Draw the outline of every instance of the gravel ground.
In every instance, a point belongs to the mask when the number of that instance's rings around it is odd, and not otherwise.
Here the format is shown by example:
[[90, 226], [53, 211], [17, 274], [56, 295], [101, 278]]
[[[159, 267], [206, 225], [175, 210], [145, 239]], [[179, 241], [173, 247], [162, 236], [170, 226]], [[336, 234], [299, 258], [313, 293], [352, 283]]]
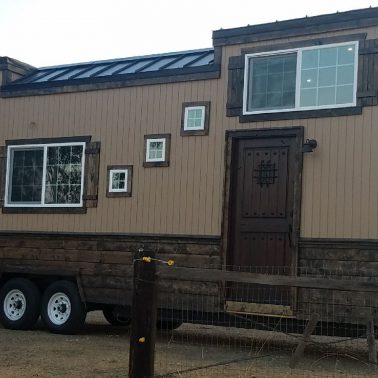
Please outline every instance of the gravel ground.
[[[366, 340], [346, 341], [340, 338], [314, 337], [315, 341], [322, 344], [308, 347], [305, 356], [294, 370], [289, 369], [288, 362], [296, 343], [295, 337], [282, 334], [260, 331], [184, 324], [176, 330], [158, 335], [156, 349], [156, 375], [162, 377], [323, 377], [378, 377], [377, 373], [362, 359], [366, 359]], [[40, 322], [30, 331], [11, 331], [0, 328], [0, 378], [22, 377], [128, 377], [129, 332], [127, 328], [109, 326], [98, 311], [88, 315], [86, 326], [80, 334], [73, 336], [57, 335], [49, 333]]]

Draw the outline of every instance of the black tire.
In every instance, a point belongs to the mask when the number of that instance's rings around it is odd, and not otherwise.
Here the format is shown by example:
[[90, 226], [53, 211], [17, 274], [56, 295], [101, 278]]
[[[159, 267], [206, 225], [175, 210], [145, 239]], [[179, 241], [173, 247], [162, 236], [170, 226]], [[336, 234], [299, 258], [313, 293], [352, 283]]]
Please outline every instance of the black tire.
[[41, 313], [42, 318], [48, 330], [54, 333], [67, 334], [74, 334], [81, 329], [85, 321], [87, 312], [85, 306], [82, 302], [77, 288], [75, 284], [69, 281], [61, 280], [53, 283], [46, 289], [42, 296]]
[[13, 278], [5, 283], [0, 290], [0, 320], [3, 326], [8, 329], [19, 330], [26, 330], [32, 328], [38, 319], [40, 314], [40, 306], [41, 296], [38, 287], [30, 280], [23, 278]]
[[105, 308], [107, 309], [103, 309], [103, 314], [105, 318], [111, 325], [116, 326], [129, 326], [131, 323], [131, 318], [125, 316], [119, 315], [114, 311], [116, 309], [112, 308]]
[[159, 319], [157, 322], [157, 329], [163, 331], [168, 331], [176, 329], [182, 325], [184, 323], [180, 320], [173, 320]]

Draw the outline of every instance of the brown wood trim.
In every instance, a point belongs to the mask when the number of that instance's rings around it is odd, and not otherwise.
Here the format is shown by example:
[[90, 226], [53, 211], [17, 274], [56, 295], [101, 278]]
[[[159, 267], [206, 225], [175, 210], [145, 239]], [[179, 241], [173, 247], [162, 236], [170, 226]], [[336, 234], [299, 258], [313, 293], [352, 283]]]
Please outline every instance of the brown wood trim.
[[359, 92], [358, 91], [356, 95], [358, 99], [361, 98], [376, 97], [378, 96], [378, 92], [375, 90], [370, 90], [372, 91]]
[[261, 46], [250, 48], [245, 48], [241, 49], [242, 55], [246, 54], [250, 54], [264, 52], [270, 52], [278, 50], [284, 50], [293, 48], [306, 47], [314, 46], [314, 47], [328, 44], [337, 43], [357, 41], [366, 39], [368, 33], [356, 33], [354, 34], [343, 35], [337, 36], [327, 37], [312, 39], [307, 39], [299, 41], [295, 41], [284, 43], [277, 44], [266, 46]]
[[360, 29], [364, 27], [378, 26], [378, 8], [368, 8], [366, 9], [356, 10], [303, 18], [262, 24], [230, 29], [213, 31], [213, 46], [221, 46], [247, 43], [292, 37], [302, 36], [327, 32], [333, 32], [354, 29]]
[[145, 241], [163, 241], [193, 243], [202, 243], [218, 245], [222, 236], [218, 235], [202, 235], [180, 234], [159, 234], [137, 233], [115, 233], [93, 232], [52, 232], [20, 231], [12, 230], [8, 231], [0, 230], [0, 238], [13, 239], [19, 240], [23, 238], [32, 239], [46, 239], [50, 240], [55, 239], [89, 239], [93, 241], [103, 241], [109, 239], [113, 239], [118, 240], [123, 239]]
[[345, 238], [347, 239], [335, 238], [300, 238], [299, 243], [301, 248], [314, 247], [334, 248], [337, 249], [342, 248], [342, 249], [346, 248], [350, 248], [354, 249], [359, 248], [363, 249], [364, 248], [378, 249], [378, 239], [351, 239]]
[[188, 70], [179, 69], [179, 71], [171, 70], [170, 75], [164, 76], [154, 77], [154, 76], [149, 77], [148, 73], [142, 73], [139, 75], [120, 75], [120, 77], [113, 78], [113, 81], [109, 81], [109, 77], [102, 81], [93, 79], [82, 80], [74, 79], [70, 81], [65, 81], [50, 83], [40, 83], [45, 85], [29, 84], [19, 85], [15, 84], [2, 87], [0, 91], [0, 97], [20, 97], [38, 95], [46, 95], [62, 93], [68, 93], [108, 89], [113, 89], [127, 87], [149, 85], [174, 83], [203, 80], [218, 79], [221, 73], [221, 68], [220, 64], [215, 64], [208, 67], [200, 67], [200, 70], [186, 69]]
[[[210, 106], [210, 102], [208, 101], [199, 101], [195, 102], [183, 102], [182, 107], [181, 124], [181, 128], [180, 135], [183, 136], [199, 136], [208, 135], [209, 133], [209, 128]], [[204, 106], [205, 108], [204, 129], [202, 130], [184, 130], [185, 116], [185, 111], [186, 107], [194, 107], [196, 106]]]
[[[133, 166], [131, 165], [108, 165], [107, 168], [106, 195], [108, 198], [127, 197], [131, 197], [132, 193], [132, 186]], [[127, 179], [127, 185], [128, 191], [126, 192], [109, 192], [110, 176], [110, 171], [116, 169], [128, 170]]]
[[12, 145], [36, 144], [40, 144], [61, 143], [79, 142], [83, 142], [87, 143], [91, 141], [91, 136], [74, 136], [72, 137], [68, 137], [46, 138], [40, 138], [24, 139], [6, 140], [5, 142], [7, 146]]
[[[358, 115], [362, 114], [362, 106], [356, 106], [354, 107], [337, 108], [329, 109], [325, 109], [302, 111], [297, 111], [273, 113], [269, 113], [246, 115], [239, 115], [239, 123], [247, 123], [261, 121], [289, 120], [298, 119], [318, 118], [327, 117], [332, 117], [354, 115]], [[239, 114], [242, 111], [241, 108]]]
[[378, 48], [376, 47], [369, 47], [367, 48], [360, 48], [359, 51], [359, 55], [363, 55], [374, 54], [378, 53]]
[[235, 130], [226, 130], [226, 137], [237, 138], [235, 139], [252, 138], [257, 138], [278, 137], [282, 136], [291, 137], [295, 137], [300, 134], [303, 135], [304, 131], [304, 126], [294, 126], [292, 127], [280, 127], [265, 129], [251, 129], [247, 130], [243, 129]]
[[100, 160], [101, 142], [89, 142], [86, 144], [85, 153], [86, 157], [85, 158], [84, 179], [83, 200], [83, 205], [85, 208], [90, 207], [97, 207], [98, 201], [99, 175], [100, 164]]
[[[149, 134], [144, 136], [144, 147], [143, 152], [144, 154], [143, 167], [147, 168], [156, 167], [169, 167], [170, 157], [170, 156], [171, 134]], [[146, 160], [147, 146], [147, 140], [150, 139], [161, 139], [159, 138], [164, 138], [166, 139], [165, 150], [165, 157], [164, 161], [158, 162], [147, 162]]]
[[87, 211], [86, 207], [29, 207], [8, 207], [2, 206], [2, 214], [85, 214]]

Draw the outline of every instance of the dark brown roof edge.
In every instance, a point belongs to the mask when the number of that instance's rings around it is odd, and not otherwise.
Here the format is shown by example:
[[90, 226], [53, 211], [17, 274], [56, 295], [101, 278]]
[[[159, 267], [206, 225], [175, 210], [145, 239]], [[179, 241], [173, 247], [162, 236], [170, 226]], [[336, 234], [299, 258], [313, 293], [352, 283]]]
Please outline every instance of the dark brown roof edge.
[[373, 26], [378, 26], [378, 7], [369, 8], [316, 16], [283, 21], [278, 21], [270, 23], [213, 31], [213, 45], [217, 46], [246, 43], [258, 41], [291, 37], [325, 32], [338, 31]]
[[187, 69], [182, 69], [172, 70], [164, 75], [160, 72], [160, 76], [155, 76], [150, 73], [123, 75], [112, 80], [90, 80], [67, 80], [59, 82], [31, 84], [16, 84], [0, 87], [0, 98], [13, 97], [19, 97], [79, 92], [97, 90], [112, 89], [135, 86], [175, 83], [179, 82], [200, 80], [217, 79], [220, 77], [220, 64], [214, 64], [207, 67], [199, 67]]

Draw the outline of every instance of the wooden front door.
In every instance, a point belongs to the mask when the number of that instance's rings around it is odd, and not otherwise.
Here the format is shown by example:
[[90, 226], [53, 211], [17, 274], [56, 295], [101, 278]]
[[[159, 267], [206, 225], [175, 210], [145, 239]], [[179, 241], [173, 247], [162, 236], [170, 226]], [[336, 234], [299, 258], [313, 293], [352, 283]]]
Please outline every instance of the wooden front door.
[[[299, 233], [299, 202], [302, 159], [301, 149], [302, 143], [302, 128], [297, 128], [278, 130], [264, 130], [252, 132], [251, 137], [240, 132], [239, 137], [232, 140], [232, 150], [230, 192], [230, 216], [228, 262], [229, 269], [268, 274], [295, 274], [297, 237]], [[236, 284], [229, 283], [228, 300], [240, 303], [245, 302], [259, 304], [256, 308], [268, 309], [266, 305], [293, 306], [293, 290], [285, 287], [275, 287], [262, 285]]]

